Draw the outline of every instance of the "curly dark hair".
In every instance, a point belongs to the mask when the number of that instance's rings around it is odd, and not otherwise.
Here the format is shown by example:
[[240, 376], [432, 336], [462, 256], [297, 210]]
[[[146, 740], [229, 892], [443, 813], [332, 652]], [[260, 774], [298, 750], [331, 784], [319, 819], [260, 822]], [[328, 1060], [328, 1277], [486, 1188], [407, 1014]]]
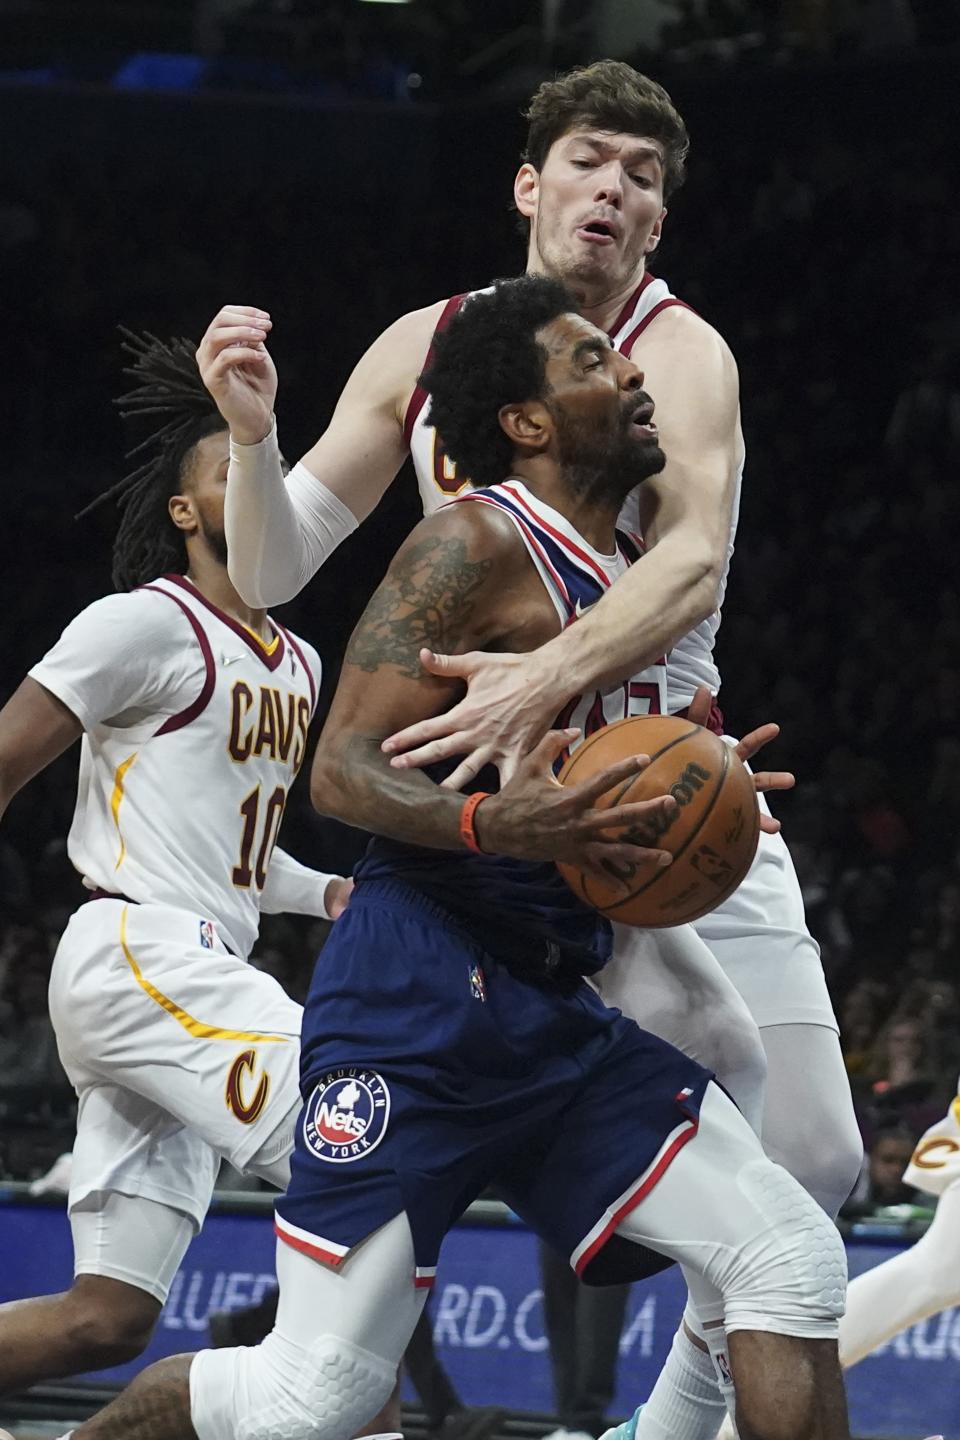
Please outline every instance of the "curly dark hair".
[[537, 332], [561, 315], [577, 311], [575, 300], [560, 282], [537, 275], [497, 281], [492, 289], [469, 296], [444, 329], [436, 334], [430, 361], [419, 382], [430, 396], [429, 422], [435, 426], [446, 453], [475, 486], [485, 487], [502, 481], [510, 474], [514, 448], [499, 424], [499, 410], [505, 405], [544, 397], [548, 389], [545, 372], [547, 351], [536, 339]]
[[663, 147], [663, 174], [665, 199], [683, 184], [690, 139], [684, 122], [664, 87], [621, 61], [606, 59], [576, 69], [538, 86], [524, 115], [529, 123], [523, 159], [541, 171], [550, 148], [557, 140], [580, 126], [644, 136], [660, 141]]
[[123, 512], [113, 546], [113, 581], [118, 590], [131, 590], [163, 573], [187, 571], [187, 555], [183, 534], [173, 523], [168, 511], [168, 499], [179, 491], [188, 476], [195, 446], [208, 435], [228, 429], [198, 372], [194, 342], [180, 336], [164, 342], [148, 332], [141, 335], [120, 326], [123, 351], [133, 359], [123, 372], [137, 384], [116, 401], [122, 417], [158, 417], [150, 433], [126, 455], [128, 459], [146, 452], [149, 456], [82, 510], [77, 519], [113, 499]]

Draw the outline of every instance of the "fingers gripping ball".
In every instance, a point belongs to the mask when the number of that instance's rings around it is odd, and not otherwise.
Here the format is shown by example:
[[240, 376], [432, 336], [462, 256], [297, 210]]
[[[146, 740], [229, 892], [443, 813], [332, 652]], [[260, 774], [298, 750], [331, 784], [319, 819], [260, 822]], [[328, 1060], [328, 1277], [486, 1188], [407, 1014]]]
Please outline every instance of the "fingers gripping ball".
[[659, 928], [693, 921], [720, 905], [743, 880], [756, 854], [759, 832], [759, 812], [753, 779], [731, 747], [706, 729], [676, 716], [630, 717], [595, 732], [574, 751], [558, 776], [562, 784], [580, 784], [604, 768], [632, 754], [650, 754], [649, 766], [595, 802], [598, 809], [669, 794], [678, 802], [672, 813], [635, 824], [622, 834], [636, 844], [668, 850], [674, 857], [670, 866], [652, 871], [649, 866], [625, 867], [619, 862], [605, 862], [612, 874], [611, 884], [562, 862], [558, 869], [578, 896], [611, 919], [644, 928]]

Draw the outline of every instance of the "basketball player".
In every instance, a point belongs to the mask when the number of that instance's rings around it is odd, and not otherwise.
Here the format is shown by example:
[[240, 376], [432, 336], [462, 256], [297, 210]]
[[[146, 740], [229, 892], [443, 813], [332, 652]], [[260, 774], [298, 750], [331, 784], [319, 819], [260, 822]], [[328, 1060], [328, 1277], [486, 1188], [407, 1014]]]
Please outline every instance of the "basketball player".
[[[448, 704], [457, 686], [424, 673], [417, 660], [425, 627], [453, 650], [480, 644], [523, 650], [561, 632], [637, 558], [637, 542], [614, 527], [625, 493], [664, 465], [641, 375], [554, 281], [530, 276], [473, 298], [439, 338], [427, 382], [445, 445], [485, 485], [419, 525], [401, 548], [354, 632], [314, 766], [310, 791], [318, 808], [377, 833], [355, 875], [356, 889], [314, 976], [304, 1014], [302, 1087], [305, 1097], [289, 1188], [277, 1212], [280, 1299], [276, 1329], [260, 1346], [177, 1357], [146, 1370], [116, 1402], [77, 1432], [77, 1440], [273, 1437], [289, 1440], [344, 1440], [382, 1403], [433, 1278], [443, 1234], [480, 1190], [493, 1181], [521, 1216], [596, 1283], [644, 1273], [682, 1257], [724, 1315], [743, 1437], [847, 1437], [845, 1405], [834, 1336], [843, 1300], [845, 1257], [836, 1229], [792, 1177], [769, 1160], [739, 1111], [700, 1065], [611, 1010], [584, 981], [609, 955], [609, 929], [530, 848], [519, 863], [502, 855], [513, 838], [511, 787], [551, 785], [548, 766], [576, 736], [568, 727], [550, 733], [498, 794], [475, 788], [467, 800], [415, 770], [392, 770], [380, 747], [385, 735]], [[607, 699], [621, 712], [623, 685], [594, 696], [593, 722], [603, 725]], [[669, 813], [675, 801], [646, 802]]]
[[193, 345], [137, 342], [131, 408], [165, 415], [150, 459], [116, 489], [125, 508], [114, 546], [114, 578], [119, 591], [81, 611], [0, 712], [0, 811], [25, 783], [82, 735], [78, 797], [68, 852], [90, 895], [67, 925], [53, 964], [49, 1002], [63, 1064], [79, 1095], [78, 1126], [68, 1203], [77, 1274], [68, 1292], [0, 1306], [0, 1391], [131, 1360], [145, 1348], [180, 1261], [206, 1211], [221, 1157], [282, 1187], [286, 1183], [298, 1094], [300, 1008], [272, 978], [246, 964], [262, 909], [335, 917], [345, 905], [351, 882], [304, 868], [274, 845], [289, 786], [302, 763], [321, 670], [315, 650], [239, 599], [228, 578], [222, 515], [229, 447], [223, 422], [196, 376]]
[[[629, 502], [628, 529], [642, 529], [650, 550], [583, 620], [531, 655], [464, 656], [427, 663], [443, 678], [462, 675], [472, 687], [465, 702], [402, 736], [419, 762], [466, 754], [449, 779], [455, 785], [492, 759], [507, 773], [567, 700], [569, 689], [590, 695], [601, 675], [637, 675], [634, 708], [686, 709], [699, 683], [720, 688], [713, 648], [735, 527], [743, 459], [736, 368], [724, 340], [645, 269], [660, 240], [668, 195], [682, 181], [688, 142], [683, 122], [662, 88], [619, 62], [604, 61], [541, 86], [532, 101], [526, 158], [515, 180], [516, 208], [529, 222], [528, 271], [558, 276], [578, 294], [581, 311], [642, 367], [655, 394], [668, 467]], [[779, 836], [765, 833], [748, 879], [721, 907], [691, 930], [619, 934], [613, 961], [599, 978], [606, 999], [717, 1071], [772, 1154], [834, 1216], [856, 1180], [862, 1153], [829, 997], [788, 851]], [[231, 482], [226, 515], [233, 580], [251, 603], [279, 602], [298, 592], [342, 537], [371, 511], [411, 451], [426, 513], [465, 489], [467, 472], [452, 465], [432, 430], [417, 377], [436, 332], [456, 309], [456, 298], [401, 317], [375, 341], [349, 380], [326, 433], [284, 481], [269, 404], [268, 314], [249, 306], [227, 306], [216, 317], [198, 351], [202, 372], [232, 430]], [[711, 1440], [724, 1409], [699, 1320], [690, 1311], [640, 1425], [641, 1440]], [[666, 701], [645, 668], [667, 655]]]

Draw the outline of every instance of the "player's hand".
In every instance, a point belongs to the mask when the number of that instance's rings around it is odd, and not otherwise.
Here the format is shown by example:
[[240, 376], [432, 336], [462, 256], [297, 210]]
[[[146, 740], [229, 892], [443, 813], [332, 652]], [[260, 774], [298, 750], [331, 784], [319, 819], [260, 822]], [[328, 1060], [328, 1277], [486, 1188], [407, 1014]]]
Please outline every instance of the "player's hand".
[[524, 654], [474, 652], [448, 657], [424, 648], [419, 654], [422, 668], [432, 675], [465, 680], [468, 688], [464, 698], [445, 713], [410, 726], [386, 738], [381, 746], [395, 768], [417, 768], [456, 756], [464, 757], [443, 784], [446, 788], [461, 789], [487, 764], [496, 764], [503, 782], [510, 780], [522, 759], [542, 737], [567, 697], [557, 686], [555, 674], [544, 669], [535, 652]]
[[347, 877], [332, 877], [327, 883], [324, 894], [324, 907], [330, 920], [335, 921], [345, 911], [354, 887], [354, 879]]
[[197, 350], [197, 361], [202, 380], [215, 401], [235, 441], [240, 444], [255, 444], [264, 438], [271, 429], [278, 382], [276, 369], [264, 343], [273, 325], [267, 312], [248, 306], [230, 305], [222, 308], [206, 331]]
[[581, 734], [576, 728], [549, 732], [532, 752], [518, 763], [514, 775], [499, 793], [482, 802], [475, 813], [474, 830], [482, 850], [523, 859], [563, 861], [627, 890], [628, 883], [616, 874], [621, 867], [633, 877], [637, 867], [654, 868], [672, 863], [670, 853], [654, 845], [645, 845], [611, 832], [635, 826], [640, 840], [660, 833], [665, 819], [676, 811], [676, 802], [670, 795], [599, 809], [594, 808], [596, 800], [607, 791], [629, 780], [649, 764], [649, 755], [631, 756], [610, 766], [580, 785], [561, 786], [553, 776], [553, 761]]
[[[736, 754], [749, 768], [749, 760], [780, 734], [780, 727], [774, 723], [768, 723], [755, 729], [742, 738], [734, 748]], [[787, 790], [795, 787], [795, 777], [791, 772], [771, 771], [751, 771], [758, 794], [774, 790]], [[706, 726], [712, 702], [712, 694], [707, 686], [699, 686], [687, 711], [687, 717], [695, 723]], [[781, 828], [781, 822], [772, 816], [760, 811], [760, 829], [767, 833], [777, 833]]]

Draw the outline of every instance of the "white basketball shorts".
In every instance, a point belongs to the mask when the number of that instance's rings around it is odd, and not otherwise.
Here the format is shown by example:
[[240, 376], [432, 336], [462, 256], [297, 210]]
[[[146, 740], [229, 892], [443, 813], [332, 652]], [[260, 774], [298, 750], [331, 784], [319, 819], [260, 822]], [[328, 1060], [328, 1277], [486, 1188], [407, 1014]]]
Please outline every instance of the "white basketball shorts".
[[50, 1010], [64, 1067], [79, 1096], [78, 1130], [69, 1203], [70, 1210], [98, 1194], [120, 1193], [149, 1199], [186, 1213], [198, 1229], [207, 1209], [220, 1158], [283, 1186], [287, 1181], [294, 1123], [300, 1104], [298, 1081], [301, 1011], [274, 979], [228, 953], [211, 920], [169, 907], [98, 898], [85, 904], [71, 917], [57, 950], [51, 975]]

